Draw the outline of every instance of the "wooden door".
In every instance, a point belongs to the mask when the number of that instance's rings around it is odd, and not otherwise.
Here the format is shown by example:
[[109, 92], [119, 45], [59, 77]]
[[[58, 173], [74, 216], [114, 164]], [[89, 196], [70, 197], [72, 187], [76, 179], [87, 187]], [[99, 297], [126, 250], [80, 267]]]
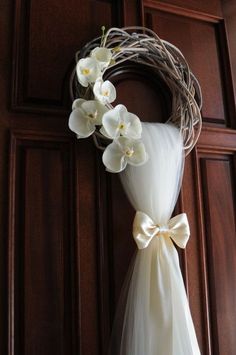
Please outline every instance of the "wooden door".
[[[68, 129], [67, 122], [71, 104], [69, 97], [69, 76], [74, 64], [74, 53], [86, 42], [99, 35], [101, 26], [144, 25], [153, 29], [163, 38], [172, 42], [182, 50], [202, 86], [204, 104], [202, 112], [204, 124], [199, 142], [186, 161], [184, 182], [177, 208], [188, 213], [191, 229], [191, 238], [185, 252], [180, 253], [182, 269], [200, 347], [204, 355], [234, 355], [236, 346], [236, 302], [235, 169], [236, 158], [235, 71], [236, 56], [234, 36], [235, 11], [236, 7], [232, 0], [193, 1], [179, 0], [162, 1], [148, 0], [113, 1], [93, 0], [86, 1], [24, 0], [6, 1], [1, 2], [0, 121], [0, 265], [0, 353], [10, 355], [48, 355], [54, 353], [62, 355], [101, 355], [105, 354], [120, 289], [135, 248], [131, 235], [131, 229], [134, 213], [125, 196], [117, 176], [105, 173], [100, 156], [90, 139], [78, 142]], [[169, 108], [162, 88], [150, 79], [150, 74], [134, 66], [110, 74], [111, 80], [116, 81], [119, 100], [144, 120], [166, 120]]]

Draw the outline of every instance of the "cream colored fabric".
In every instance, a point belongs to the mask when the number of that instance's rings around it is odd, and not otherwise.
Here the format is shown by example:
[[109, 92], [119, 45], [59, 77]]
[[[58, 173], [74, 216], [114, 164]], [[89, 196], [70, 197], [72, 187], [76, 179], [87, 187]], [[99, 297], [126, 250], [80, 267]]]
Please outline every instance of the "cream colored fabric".
[[179, 192], [182, 179], [184, 160], [182, 139], [177, 128], [170, 124], [144, 123], [142, 138], [149, 156], [149, 161], [141, 167], [134, 167], [130, 166], [120, 174], [122, 183], [129, 199], [137, 213], [134, 222], [134, 237], [138, 246], [137, 253], [130, 269], [121, 297], [111, 339], [110, 350], [110, 355], [196, 355], [200, 354], [179, 264], [178, 254], [174, 242], [181, 247], [185, 247], [189, 236], [189, 229], [186, 215], [182, 214], [171, 218]]
[[180, 214], [170, 219], [166, 225], [159, 225], [154, 222], [148, 215], [142, 212], [137, 211], [134, 219], [133, 226], [133, 236], [139, 249], [143, 249], [146, 248], [154, 237], [163, 238], [170, 238], [181, 248], [185, 248], [189, 238], [190, 233], [188, 221], [187, 216], [185, 213]]

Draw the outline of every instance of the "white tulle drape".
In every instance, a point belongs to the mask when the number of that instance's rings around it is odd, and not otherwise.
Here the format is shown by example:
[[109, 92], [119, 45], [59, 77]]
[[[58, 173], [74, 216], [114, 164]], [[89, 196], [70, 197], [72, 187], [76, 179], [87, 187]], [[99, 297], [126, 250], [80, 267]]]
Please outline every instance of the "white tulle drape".
[[[153, 239], [147, 248], [138, 250], [131, 267], [121, 297], [111, 339], [109, 355], [196, 355], [200, 354], [179, 265], [178, 254], [172, 240], [168, 238], [159, 237]], [[165, 224], [171, 217], [180, 189], [183, 171], [184, 159], [182, 139], [178, 129], [171, 124], [149, 123], [143, 123], [143, 131], [142, 138], [149, 155], [149, 160], [145, 165], [138, 167], [129, 166], [121, 175], [121, 180], [128, 197], [135, 210], [144, 212], [158, 224]]]

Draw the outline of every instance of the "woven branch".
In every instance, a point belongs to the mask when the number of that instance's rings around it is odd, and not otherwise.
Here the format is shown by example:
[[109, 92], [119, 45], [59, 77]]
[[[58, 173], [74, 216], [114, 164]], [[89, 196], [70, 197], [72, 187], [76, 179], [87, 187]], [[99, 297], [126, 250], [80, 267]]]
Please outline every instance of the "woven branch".
[[[196, 78], [191, 71], [187, 62], [180, 50], [172, 44], [166, 41], [161, 39], [152, 31], [143, 27], [127, 27], [122, 29], [116, 28], [110, 28], [103, 38], [99, 37], [88, 43], [76, 55], [76, 62], [80, 59], [89, 55], [92, 49], [99, 46], [105, 47], [113, 49], [112, 63], [108, 68], [104, 70], [103, 75], [105, 71], [126, 61], [134, 62], [151, 68], [155, 74], [161, 78], [166, 84], [171, 92], [172, 102], [171, 116], [166, 120], [177, 126], [181, 131], [183, 138], [185, 152], [186, 156], [192, 149], [196, 143], [199, 137], [202, 125], [202, 120], [200, 111], [202, 106], [202, 96], [200, 86]], [[93, 92], [91, 86], [85, 89], [81, 87], [77, 80], [75, 69], [71, 77], [71, 95], [73, 100], [77, 97], [81, 97], [87, 99], [93, 98]], [[94, 141], [96, 146], [100, 149], [104, 149], [104, 136], [102, 140], [100, 132], [96, 131], [94, 135]], [[111, 109], [113, 105], [109, 105]]]

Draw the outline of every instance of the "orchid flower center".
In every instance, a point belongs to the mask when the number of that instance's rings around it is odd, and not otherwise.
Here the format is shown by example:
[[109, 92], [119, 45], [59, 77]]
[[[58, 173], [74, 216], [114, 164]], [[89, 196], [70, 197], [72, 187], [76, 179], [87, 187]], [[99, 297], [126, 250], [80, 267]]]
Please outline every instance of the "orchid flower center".
[[89, 75], [90, 73], [90, 69], [86, 68], [82, 69], [82, 74], [85, 75]]
[[124, 122], [121, 122], [118, 127], [120, 131], [121, 130], [124, 130], [125, 129], [125, 125]]
[[96, 110], [95, 112], [87, 113], [87, 117], [88, 117], [90, 121], [95, 121], [97, 119], [98, 111]]
[[129, 147], [126, 147], [125, 152], [125, 154], [127, 157], [131, 157], [134, 153], [134, 149]]
[[102, 95], [106, 97], [110, 96], [109, 95], [109, 91], [107, 90], [103, 92], [102, 91]]

